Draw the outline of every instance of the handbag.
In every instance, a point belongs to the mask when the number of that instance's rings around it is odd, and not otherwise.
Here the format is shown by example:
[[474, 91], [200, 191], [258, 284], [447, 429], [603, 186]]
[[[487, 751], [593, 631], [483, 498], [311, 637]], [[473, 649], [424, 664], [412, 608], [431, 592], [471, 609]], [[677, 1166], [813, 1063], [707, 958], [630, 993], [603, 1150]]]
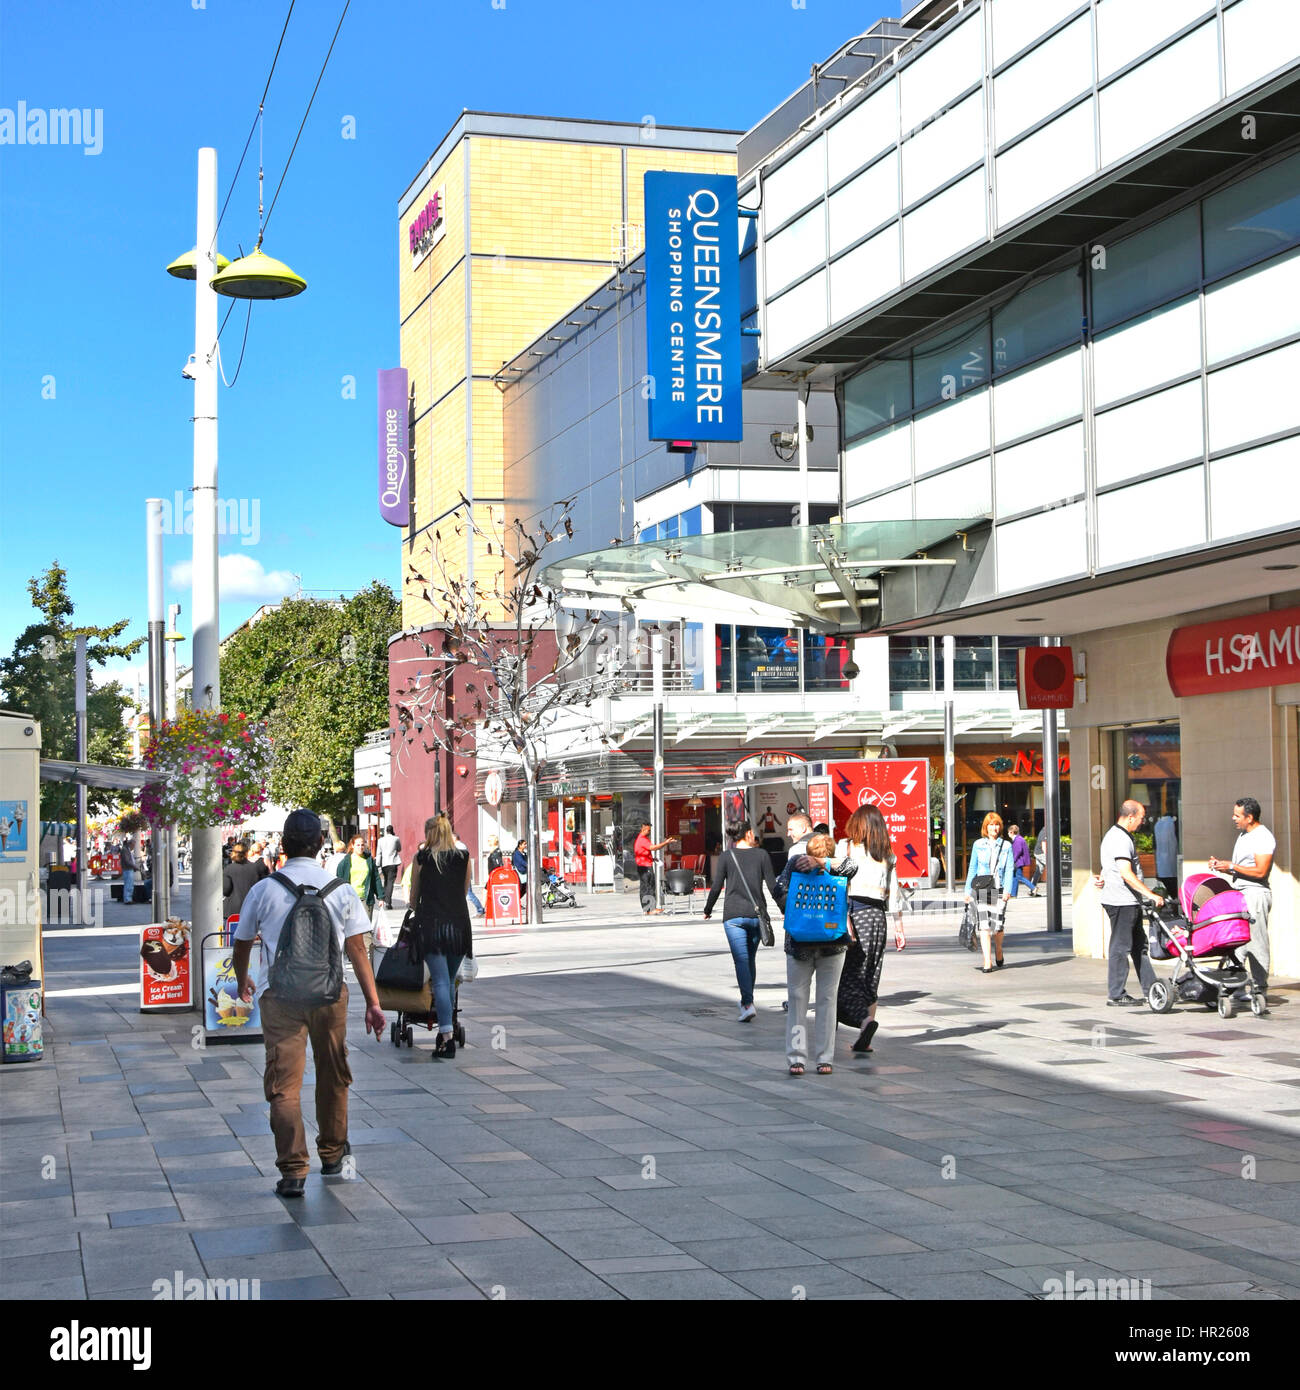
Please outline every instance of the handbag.
[[403, 919], [396, 945], [386, 951], [375, 975], [376, 985], [382, 988], [397, 991], [419, 991], [423, 989], [426, 978], [427, 966], [419, 951], [413, 913], [409, 909]]
[[476, 959], [471, 956], [466, 956], [462, 960], [457, 972], [456, 985], [470, 983], [478, 978], [479, 969]]
[[815, 875], [796, 873], [791, 875], [789, 896], [786, 903], [784, 925], [788, 936], [795, 942], [820, 944], [839, 940], [847, 934], [847, 878], [825, 872]]
[[958, 940], [960, 946], [969, 951], [976, 950], [979, 919], [978, 914], [973, 903], [966, 903], [964, 909], [963, 915], [959, 929]]
[[745, 892], [755, 910], [755, 914], [760, 924], [760, 936], [761, 944], [766, 947], [774, 946], [775, 938], [768, 911], [764, 902], [756, 902], [733, 851], [729, 851], [729, 856], [739, 877]]

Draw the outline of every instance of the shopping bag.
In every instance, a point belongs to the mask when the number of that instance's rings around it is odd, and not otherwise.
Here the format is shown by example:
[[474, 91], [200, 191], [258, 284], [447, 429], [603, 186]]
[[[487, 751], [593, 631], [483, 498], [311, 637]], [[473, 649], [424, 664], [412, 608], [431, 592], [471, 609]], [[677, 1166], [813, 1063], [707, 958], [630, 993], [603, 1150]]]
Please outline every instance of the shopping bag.
[[427, 966], [420, 954], [412, 915], [408, 910], [394, 946], [386, 950], [376, 973], [376, 985], [395, 991], [418, 991], [422, 989], [426, 980]]
[[978, 943], [978, 932], [979, 922], [978, 913], [973, 903], [966, 903], [959, 930], [958, 939], [959, 945], [969, 951], [975, 950]]
[[793, 941], [804, 943], [824, 943], [842, 938], [847, 934], [847, 877], [825, 873], [813, 875], [794, 872], [791, 876], [784, 914], [784, 929]]

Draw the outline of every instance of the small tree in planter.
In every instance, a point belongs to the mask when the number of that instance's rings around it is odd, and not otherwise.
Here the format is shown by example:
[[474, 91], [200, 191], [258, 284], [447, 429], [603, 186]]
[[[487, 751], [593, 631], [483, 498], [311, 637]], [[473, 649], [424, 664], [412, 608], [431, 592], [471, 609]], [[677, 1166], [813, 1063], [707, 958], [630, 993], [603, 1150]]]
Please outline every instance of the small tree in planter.
[[[410, 757], [418, 740], [425, 754], [440, 749], [471, 754], [485, 739], [513, 751], [520, 761], [526, 784], [528, 878], [531, 921], [542, 921], [540, 829], [537, 799], [538, 777], [546, 762], [548, 738], [585, 720], [594, 700], [616, 687], [616, 672], [582, 675], [588, 650], [609, 642], [609, 631], [599, 625], [596, 611], [583, 613], [562, 636], [557, 630], [559, 595], [538, 583], [546, 553], [561, 532], [571, 539], [573, 498], [554, 503], [546, 517], [530, 529], [517, 517], [507, 525], [492, 508], [487, 526], [477, 522], [463, 493], [464, 514], [451, 527], [455, 539], [469, 547], [481, 542], [490, 558], [503, 560], [508, 578], [495, 566], [491, 589], [465, 577], [438, 529], [426, 541], [425, 572], [408, 563], [408, 579], [418, 585], [441, 619], [442, 633], [433, 643], [416, 637], [432, 667], [417, 672], [395, 702], [398, 771]], [[556, 633], [553, 660], [543, 641]]]

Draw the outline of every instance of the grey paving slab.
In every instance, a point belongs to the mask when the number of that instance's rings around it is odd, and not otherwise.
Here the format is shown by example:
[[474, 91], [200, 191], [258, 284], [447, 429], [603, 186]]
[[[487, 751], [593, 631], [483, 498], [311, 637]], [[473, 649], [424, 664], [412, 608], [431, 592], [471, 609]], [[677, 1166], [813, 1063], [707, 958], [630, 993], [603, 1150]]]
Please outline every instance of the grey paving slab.
[[750, 1290], [723, 1275], [710, 1270], [687, 1270], [667, 1272], [632, 1274], [611, 1274], [604, 1276], [612, 1287], [629, 1299], [647, 1299], [659, 1301], [701, 1301], [750, 1299], [755, 1296]]

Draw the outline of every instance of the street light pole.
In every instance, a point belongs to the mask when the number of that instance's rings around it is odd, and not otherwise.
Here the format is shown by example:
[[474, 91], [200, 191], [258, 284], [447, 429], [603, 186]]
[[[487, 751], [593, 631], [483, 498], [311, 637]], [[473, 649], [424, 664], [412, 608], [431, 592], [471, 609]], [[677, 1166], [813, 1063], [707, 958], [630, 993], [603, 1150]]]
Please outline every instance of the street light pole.
[[[218, 378], [217, 347], [217, 295], [209, 283], [217, 273], [217, 165], [215, 148], [203, 147], [198, 155], [195, 303], [194, 395], [192, 592], [193, 624], [192, 643], [193, 703], [195, 710], [218, 710], [220, 705], [217, 503], [218, 466], [217, 403]], [[220, 930], [221, 868], [219, 829], [203, 827], [192, 832], [192, 928], [195, 941]]]
[[[658, 845], [665, 837], [663, 718], [664, 714], [664, 661], [662, 632], [656, 627], [651, 635], [654, 773], [652, 815], [652, 841]], [[654, 859], [656, 908], [662, 909], [664, 885], [662, 854]]]
[[[1046, 863], [1045, 883], [1048, 932], [1063, 931], [1063, 915], [1060, 842], [1060, 787], [1057, 713], [1054, 708], [1043, 711], [1043, 745], [1044, 811]], [[1060, 646], [1060, 638], [1042, 638], [1043, 646]]]
[[[162, 515], [164, 503], [162, 499], [150, 498], [146, 502], [148, 595], [148, 657], [150, 740], [156, 739], [164, 717], [165, 703], [165, 677]], [[165, 824], [154, 820], [151, 825], [152, 847], [152, 921], [165, 923], [170, 915], [170, 875], [171, 867], [170, 838]]]
[[944, 831], [946, 842], [945, 862], [947, 891], [950, 896], [955, 892], [955, 857], [956, 851], [955, 820], [955, 738], [954, 685], [955, 641], [954, 636], [943, 636], [942, 641], [944, 668]]

